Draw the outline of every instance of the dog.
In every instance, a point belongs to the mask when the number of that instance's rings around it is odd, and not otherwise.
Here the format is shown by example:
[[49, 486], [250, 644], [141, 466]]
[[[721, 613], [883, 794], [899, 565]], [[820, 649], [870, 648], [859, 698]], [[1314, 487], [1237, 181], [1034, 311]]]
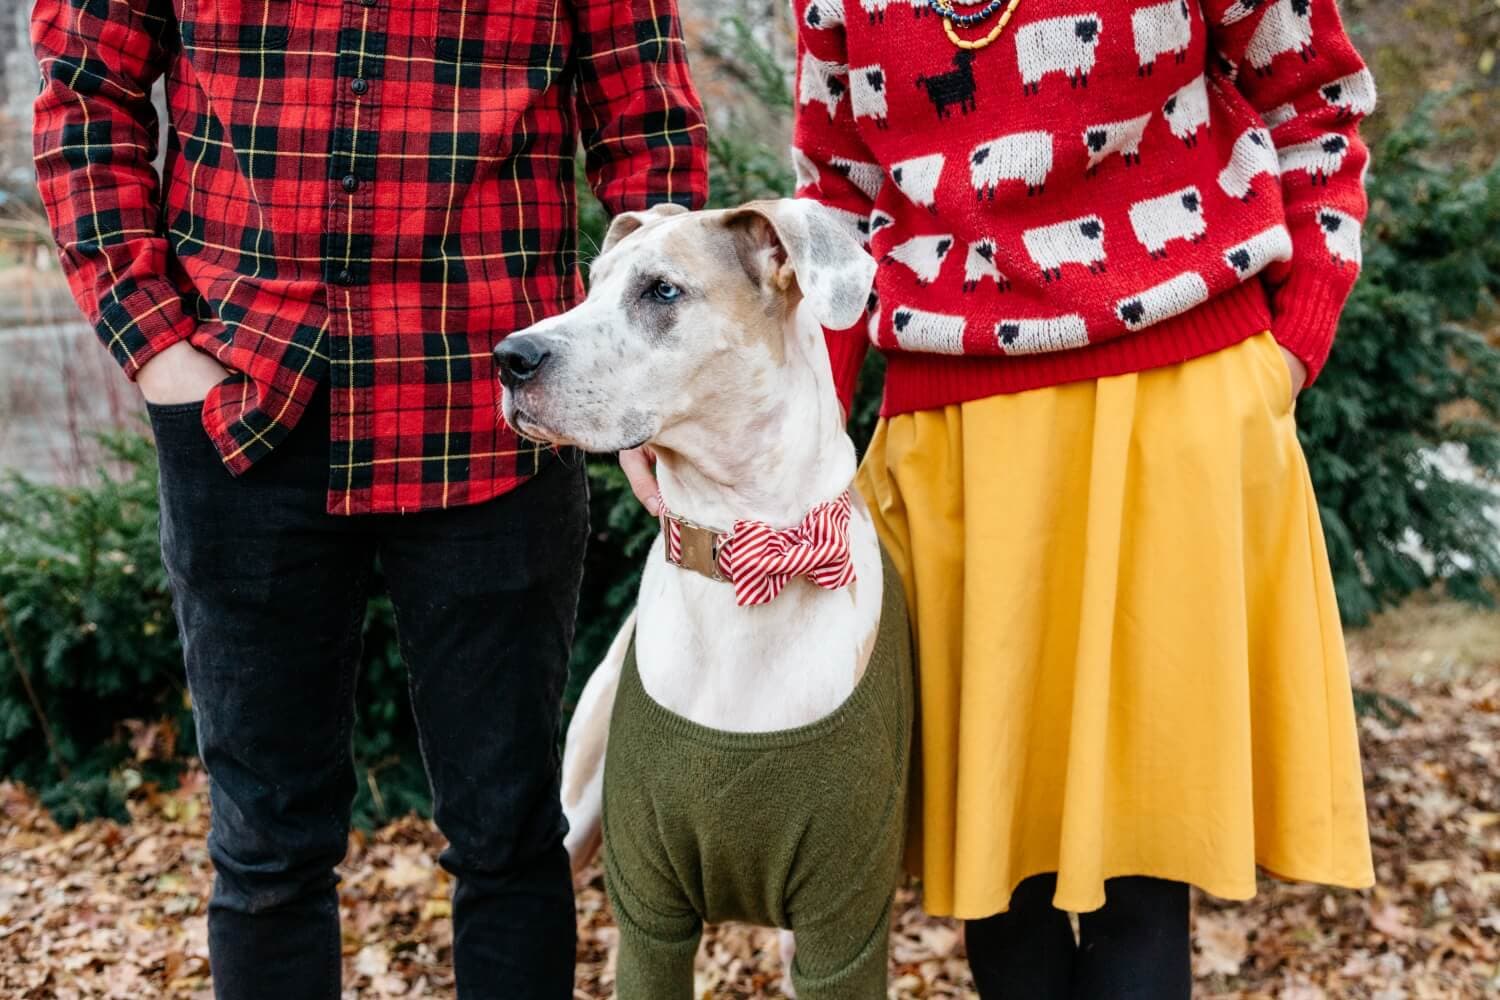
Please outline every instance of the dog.
[[[566, 737], [562, 791], [575, 873], [603, 843], [610, 896], [621, 929], [617, 987], [621, 1000], [688, 997], [701, 923], [735, 920], [779, 925], [792, 984], [803, 998], [885, 996], [888, 911], [900, 868], [912, 710], [910, 648], [902, 594], [883, 556], [868, 509], [851, 488], [857, 458], [833, 384], [822, 329], [847, 329], [864, 315], [876, 264], [840, 220], [813, 201], [788, 199], [695, 214], [670, 206], [616, 217], [592, 270], [591, 289], [581, 306], [506, 338], [496, 349], [504, 420], [529, 440], [603, 453], [649, 445], [656, 455], [664, 529], [647, 558], [636, 606], [581, 695]], [[746, 567], [781, 539], [784, 559], [763, 579]], [[806, 556], [831, 538], [828, 565]], [[727, 778], [695, 777], [718, 767]]]

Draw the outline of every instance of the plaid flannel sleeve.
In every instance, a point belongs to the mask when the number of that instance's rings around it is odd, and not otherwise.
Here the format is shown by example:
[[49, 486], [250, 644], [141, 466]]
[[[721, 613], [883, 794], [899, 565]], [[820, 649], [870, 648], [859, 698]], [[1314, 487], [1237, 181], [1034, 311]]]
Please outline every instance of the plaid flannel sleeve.
[[642, 210], [665, 201], [696, 210], [708, 200], [707, 135], [701, 103], [690, 76], [676, 0], [580, 0], [575, 7], [577, 48], [580, 70], [579, 109], [589, 182], [609, 214]]
[[35, 105], [34, 150], [39, 189], [73, 294], [110, 351], [132, 379], [149, 359], [171, 344], [187, 339], [196, 325], [168, 272], [169, 248], [159, 225], [159, 179], [153, 166], [157, 144], [157, 116], [150, 100], [151, 85], [167, 66], [177, 29], [170, 0], [112, 0], [108, 3], [38, 0], [33, 13], [32, 38], [44, 84]]

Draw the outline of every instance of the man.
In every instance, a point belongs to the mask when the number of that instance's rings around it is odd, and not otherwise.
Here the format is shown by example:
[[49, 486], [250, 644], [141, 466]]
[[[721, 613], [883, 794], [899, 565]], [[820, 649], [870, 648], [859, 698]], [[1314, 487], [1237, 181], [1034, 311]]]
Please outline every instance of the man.
[[[160, 453], [163, 549], [181, 627], [201, 753], [212, 780], [211, 855], [218, 874], [208, 916], [212, 966], [218, 997], [331, 998], [340, 995], [340, 941], [334, 867], [344, 855], [354, 780], [349, 752], [353, 693], [367, 589], [378, 560], [395, 604], [438, 825], [451, 842], [441, 861], [456, 878], [453, 952], [461, 997], [571, 997], [575, 928], [558, 790], [558, 720], [588, 520], [581, 465], [524, 443], [498, 424], [491, 349], [509, 332], [571, 307], [581, 294], [574, 249], [574, 153], [580, 125], [591, 184], [611, 213], [668, 202], [699, 208], [706, 195], [705, 132], [672, 0], [38, 0], [32, 29], [45, 84], [35, 109], [39, 182], [74, 293], [106, 345], [147, 398]], [[170, 117], [163, 181], [154, 172], [157, 126], [149, 90], [164, 75]]]

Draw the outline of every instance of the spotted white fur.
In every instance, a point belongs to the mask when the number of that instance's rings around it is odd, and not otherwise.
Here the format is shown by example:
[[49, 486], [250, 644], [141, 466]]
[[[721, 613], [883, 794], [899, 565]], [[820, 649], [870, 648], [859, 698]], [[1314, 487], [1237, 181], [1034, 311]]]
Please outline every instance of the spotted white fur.
[[831, 206], [824, 206], [833, 219], [837, 221], [843, 228], [853, 234], [862, 244], [867, 246], [871, 235], [868, 217], [859, 213]]

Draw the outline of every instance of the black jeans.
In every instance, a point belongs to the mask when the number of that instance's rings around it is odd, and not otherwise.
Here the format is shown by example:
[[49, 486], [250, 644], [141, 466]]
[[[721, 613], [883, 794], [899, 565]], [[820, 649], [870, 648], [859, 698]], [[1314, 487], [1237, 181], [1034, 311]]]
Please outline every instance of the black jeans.
[[1189, 888], [1186, 884], [1143, 877], [1114, 878], [1106, 882], [1106, 903], [1101, 909], [1080, 915], [1077, 943], [1067, 914], [1050, 905], [1056, 888], [1055, 874], [1028, 878], [1018, 886], [1008, 911], [964, 925], [968, 958], [982, 1000], [1189, 1000], [1191, 993]]
[[438, 826], [451, 843], [440, 861], [454, 876], [454, 960], [460, 998], [571, 998], [576, 930], [559, 790], [560, 713], [587, 531], [586, 485], [581, 463], [553, 462], [527, 484], [499, 499], [469, 508], [385, 516], [341, 517], [325, 513], [329, 455], [326, 393], [279, 449], [237, 480], [225, 471], [192, 406], [151, 408], [159, 453], [163, 551], [182, 635], [200, 752], [211, 779], [212, 824], [208, 845], [217, 876], [208, 912], [211, 965], [217, 997], [332, 1000], [340, 994], [340, 934], [334, 869], [345, 853], [355, 778], [351, 758], [353, 700], [363, 618], [377, 558], [392, 596]]

